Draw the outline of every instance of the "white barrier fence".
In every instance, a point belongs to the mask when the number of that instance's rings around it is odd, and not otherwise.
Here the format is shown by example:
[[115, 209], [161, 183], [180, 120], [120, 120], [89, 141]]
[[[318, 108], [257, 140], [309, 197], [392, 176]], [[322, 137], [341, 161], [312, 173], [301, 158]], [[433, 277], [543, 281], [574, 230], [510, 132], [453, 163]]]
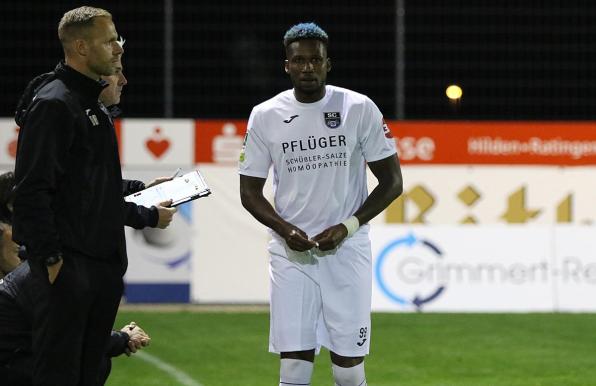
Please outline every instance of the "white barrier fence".
[[381, 311], [431, 311], [516, 312], [539, 311], [596, 311], [596, 226], [547, 226], [486, 226], [376, 226], [371, 233], [373, 256], [373, 309]]

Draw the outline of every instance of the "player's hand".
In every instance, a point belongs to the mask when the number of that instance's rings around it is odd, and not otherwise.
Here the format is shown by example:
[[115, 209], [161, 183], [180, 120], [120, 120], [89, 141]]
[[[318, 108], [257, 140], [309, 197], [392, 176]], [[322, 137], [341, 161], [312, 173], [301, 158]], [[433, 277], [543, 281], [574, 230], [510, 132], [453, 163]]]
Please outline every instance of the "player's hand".
[[322, 251], [326, 251], [331, 250], [335, 248], [347, 237], [348, 231], [345, 225], [340, 223], [330, 227], [325, 230], [317, 235], [313, 237], [312, 241], [318, 244], [318, 248]]
[[150, 183], [145, 185], [145, 188], [149, 188], [153, 186], [158, 185], [162, 183], [168, 181], [170, 181], [174, 178], [170, 177], [158, 177], [150, 182]]
[[156, 227], [160, 229], [164, 229], [168, 227], [172, 220], [174, 215], [177, 211], [177, 208], [173, 207], [170, 207], [172, 203], [172, 200], [170, 200], [159, 203], [156, 207], [158, 211], [158, 222]]
[[63, 264], [63, 260], [61, 258], [56, 264], [49, 266], [47, 266], [48, 276], [48, 277], [50, 284], [54, 283], [60, 271]]
[[303, 251], [309, 250], [316, 246], [316, 243], [308, 238], [308, 236], [305, 232], [298, 228], [293, 226], [291, 226], [284, 230], [284, 234], [281, 235], [285, 240], [288, 246], [293, 250], [302, 252]]
[[135, 353], [142, 348], [148, 346], [150, 343], [151, 339], [146, 332], [133, 321], [129, 324], [123, 327], [121, 331], [125, 332], [129, 335], [129, 339], [128, 346], [125, 351], [126, 355], [129, 356], [133, 353]]

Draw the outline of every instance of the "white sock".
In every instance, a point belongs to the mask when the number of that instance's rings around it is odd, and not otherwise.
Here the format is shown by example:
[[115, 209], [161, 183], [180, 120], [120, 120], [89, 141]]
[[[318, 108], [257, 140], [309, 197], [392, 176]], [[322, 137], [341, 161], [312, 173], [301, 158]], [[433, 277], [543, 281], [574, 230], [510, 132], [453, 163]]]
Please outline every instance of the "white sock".
[[280, 362], [280, 381], [279, 386], [310, 386], [313, 369], [313, 363], [308, 361], [296, 359], [283, 358]]
[[332, 363], [332, 367], [333, 375], [335, 382], [335, 386], [367, 386], [364, 368], [364, 362], [352, 367], [346, 368], [338, 366]]

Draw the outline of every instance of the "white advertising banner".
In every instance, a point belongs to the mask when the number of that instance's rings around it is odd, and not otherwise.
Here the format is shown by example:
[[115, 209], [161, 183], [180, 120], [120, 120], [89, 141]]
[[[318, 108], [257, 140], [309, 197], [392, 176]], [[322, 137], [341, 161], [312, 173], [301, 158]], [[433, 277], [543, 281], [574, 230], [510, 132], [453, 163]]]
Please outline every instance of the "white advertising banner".
[[557, 311], [596, 311], [596, 263], [594, 234], [596, 226], [554, 226], [536, 227], [509, 225], [505, 226], [375, 226], [371, 231], [373, 258], [373, 293], [372, 306], [375, 311], [502, 312]]
[[194, 144], [195, 122], [191, 119], [124, 119], [121, 124], [121, 163], [126, 166], [140, 166], [146, 168], [164, 165], [173, 166], [194, 164]]
[[596, 227], [558, 226], [554, 245], [557, 270], [553, 272], [555, 289], [557, 294], [555, 308], [560, 311], [585, 311], [594, 312], [596, 308]]
[[[193, 223], [193, 207], [197, 202], [190, 202], [177, 207], [178, 211], [174, 216], [173, 220], [166, 229], [148, 228], [140, 230], [126, 227], [126, 235], [129, 264], [125, 280], [126, 285], [125, 294], [126, 301], [131, 303], [138, 302], [148, 303], [169, 302], [186, 303], [190, 301], [190, 287], [194, 236]], [[155, 178], [163, 176], [164, 172], [152, 171], [132, 171], [124, 170], [124, 178], [139, 180], [148, 183]]]
[[[209, 303], [266, 303], [269, 299], [269, 286], [267, 245], [269, 238], [266, 228], [255, 220], [241, 205], [239, 190], [239, 176], [235, 167], [206, 164], [197, 165], [212, 191], [212, 196], [200, 199], [195, 207], [193, 215], [195, 219], [195, 232], [192, 240], [193, 248], [196, 252], [193, 262], [192, 298], [194, 302]], [[266, 184], [266, 194], [270, 195], [270, 184]]]
[[[384, 289], [375, 284], [375, 310], [476, 311], [520, 311], [577, 310], [594, 308], [579, 293], [591, 287], [590, 280], [596, 281], [596, 268], [590, 265], [589, 254], [596, 249], [588, 235], [579, 239], [582, 232], [588, 234], [594, 229], [589, 225], [594, 217], [592, 168], [525, 167], [403, 166], [405, 198], [401, 207], [395, 205], [372, 221], [371, 233], [375, 258], [387, 247], [381, 271]], [[268, 237], [266, 230], [240, 204], [238, 177], [235, 166], [200, 164], [199, 168], [214, 192], [194, 208], [195, 232], [192, 238], [194, 254], [192, 297], [194, 302], [213, 303], [260, 303], [268, 301], [268, 259], [266, 248]], [[398, 264], [407, 283], [399, 284], [392, 282], [392, 275], [397, 275]], [[478, 195], [461, 191], [468, 185], [473, 186]], [[474, 219], [476, 223], [460, 224], [465, 218]], [[411, 239], [403, 229], [415, 230]], [[409, 252], [409, 260], [401, 261], [404, 252]], [[370, 190], [375, 186], [375, 179], [370, 176]], [[400, 215], [406, 224], [395, 224]], [[423, 224], [413, 224], [417, 217]], [[396, 295], [392, 299], [384, 291]], [[557, 276], [559, 271], [568, 276]]]
[[[545, 225], [558, 223], [591, 224], [596, 221], [596, 179], [594, 175], [596, 168], [592, 166], [579, 167], [535, 166], [479, 166], [436, 165], [430, 166], [408, 165], [402, 167], [404, 183], [404, 195], [394, 202], [385, 213], [375, 219], [375, 223], [452, 224], [534, 224]], [[369, 186], [374, 186], [376, 180], [369, 174]]]

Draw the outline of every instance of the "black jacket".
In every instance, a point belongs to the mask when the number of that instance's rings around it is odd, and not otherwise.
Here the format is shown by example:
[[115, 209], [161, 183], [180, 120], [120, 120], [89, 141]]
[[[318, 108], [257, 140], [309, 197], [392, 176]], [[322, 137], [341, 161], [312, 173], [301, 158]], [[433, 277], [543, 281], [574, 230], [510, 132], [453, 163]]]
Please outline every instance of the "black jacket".
[[[8, 362], [16, 355], [23, 357], [32, 357], [32, 346], [33, 290], [30, 284], [31, 280], [29, 277], [31, 273], [29, 263], [25, 261], [13, 271], [0, 280], [0, 366], [4, 363]], [[121, 355], [128, 346], [129, 337], [127, 333], [120, 331], [112, 331], [108, 346], [105, 353], [107, 358]]]
[[[150, 209], [131, 202], [125, 202], [125, 225], [132, 227], [136, 229], [141, 229], [145, 227], [156, 227], [159, 219], [158, 209], [153, 205]], [[145, 189], [145, 186], [143, 182], [135, 180], [123, 180], [123, 196], [127, 196], [129, 195]]]
[[18, 244], [26, 245], [30, 258], [34, 260], [60, 253], [75, 253], [94, 259], [120, 261], [125, 269], [127, 262], [124, 229], [127, 207], [123, 199], [124, 186], [121, 174], [116, 136], [109, 112], [97, 99], [105, 84], [89, 78], [60, 62], [52, 75], [37, 91], [32, 101], [24, 111], [19, 111], [21, 120], [15, 170], [16, 187], [15, 191], [13, 237]]

